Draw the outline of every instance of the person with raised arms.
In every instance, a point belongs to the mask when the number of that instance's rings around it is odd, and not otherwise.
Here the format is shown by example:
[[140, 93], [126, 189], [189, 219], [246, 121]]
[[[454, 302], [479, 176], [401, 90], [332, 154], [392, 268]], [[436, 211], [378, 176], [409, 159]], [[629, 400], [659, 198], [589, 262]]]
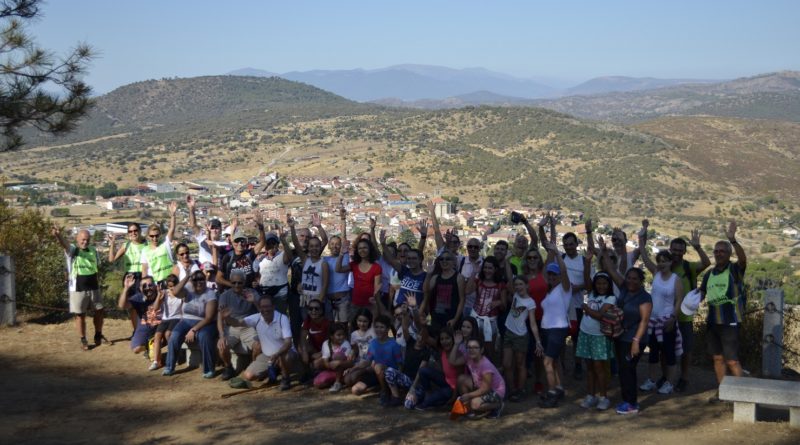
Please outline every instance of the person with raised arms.
[[160, 224], [153, 224], [148, 227], [148, 245], [143, 249], [141, 257], [142, 267], [141, 271], [143, 276], [151, 275], [156, 283], [160, 285], [164, 283], [167, 276], [171, 274], [175, 262], [173, 257], [172, 242], [175, 233], [176, 225], [176, 214], [178, 206], [177, 202], [171, 201], [168, 206], [170, 217], [169, 227], [163, 242], [159, 243], [161, 232]]
[[[135, 280], [134, 288], [139, 288], [139, 281], [142, 276], [141, 272], [142, 268], [141, 259], [142, 252], [146, 245], [141, 235], [141, 227], [139, 223], [133, 222], [128, 224], [127, 229], [127, 240], [116, 250], [116, 235], [110, 232], [108, 234], [108, 243], [109, 247], [108, 256], [108, 261], [113, 264], [122, 258], [123, 264], [123, 286], [125, 278], [128, 274], [132, 274]], [[137, 318], [137, 313], [132, 307], [128, 311], [129, 317], [134, 331], [136, 330]]]

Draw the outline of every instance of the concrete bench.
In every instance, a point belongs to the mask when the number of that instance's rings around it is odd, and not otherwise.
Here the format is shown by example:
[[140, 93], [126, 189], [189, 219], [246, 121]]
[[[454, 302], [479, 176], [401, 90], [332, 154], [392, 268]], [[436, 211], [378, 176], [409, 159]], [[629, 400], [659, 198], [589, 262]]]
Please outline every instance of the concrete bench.
[[[181, 347], [181, 352], [178, 358], [178, 364], [186, 363], [191, 367], [200, 367], [202, 364], [202, 354], [199, 347], [196, 343], [186, 344], [188, 343], [183, 343]], [[250, 363], [251, 352], [244, 352], [238, 344], [231, 355], [231, 363], [235, 369], [240, 372]]]
[[719, 400], [730, 401], [734, 403], [734, 422], [751, 423], [756, 422], [756, 408], [758, 404], [788, 407], [790, 412], [790, 426], [794, 428], [800, 428], [800, 382], [773, 380], [743, 377], [726, 376], [719, 387]]

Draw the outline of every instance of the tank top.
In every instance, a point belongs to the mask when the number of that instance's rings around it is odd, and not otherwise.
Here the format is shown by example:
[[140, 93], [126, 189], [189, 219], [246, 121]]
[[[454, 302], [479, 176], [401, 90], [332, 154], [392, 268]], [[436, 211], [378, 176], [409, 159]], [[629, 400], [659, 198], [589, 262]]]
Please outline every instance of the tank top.
[[125, 252], [123, 255], [123, 259], [125, 272], [132, 273], [140, 273], [142, 269], [141, 260], [142, 251], [146, 245], [142, 243], [133, 243], [128, 241], [125, 246]]
[[[193, 260], [192, 261], [192, 266], [190, 270], [189, 274], [192, 274], [197, 271], [201, 270], [199, 261]], [[178, 265], [179, 277], [179, 281], [183, 280], [186, 276], [187, 273], [180, 263]]]
[[454, 273], [450, 278], [444, 278], [440, 275], [437, 275], [434, 291], [433, 307], [430, 309], [436, 313], [445, 314], [449, 317], [455, 316], [459, 304], [458, 273]]
[[319, 296], [322, 290], [322, 268], [327, 266], [322, 258], [320, 258], [315, 262], [310, 258], [306, 258], [303, 267], [301, 280], [303, 292], [305, 295], [314, 296]]
[[528, 294], [532, 297], [536, 304], [535, 315], [536, 320], [541, 322], [543, 314], [542, 302], [547, 295], [548, 285], [543, 272], [539, 272], [536, 277], [528, 280]]
[[288, 284], [288, 277], [289, 265], [284, 264], [284, 252], [280, 251], [272, 258], [268, 258], [266, 255], [261, 257], [259, 265], [259, 272], [260, 276], [259, 285], [264, 287], [281, 286]]
[[661, 317], [673, 315], [674, 311], [675, 295], [675, 282], [678, 277], [673, 272], [667, 280], [663, 279], [660, 272], [655, 274], [653, 280], [651, 294], [653, 307], [650, 319], [656, 319]]
[[496, 283], [490, 287], [483, 282], [478, 280], [475, 303], [473, 307], [474, 310], [477, 315], [483, 317], [483, 316], [496, 317], [499, 313], [499, 307], [491, 308], [491, 303], [501, 299], [501, 292], [504, 287], [502, 283]]

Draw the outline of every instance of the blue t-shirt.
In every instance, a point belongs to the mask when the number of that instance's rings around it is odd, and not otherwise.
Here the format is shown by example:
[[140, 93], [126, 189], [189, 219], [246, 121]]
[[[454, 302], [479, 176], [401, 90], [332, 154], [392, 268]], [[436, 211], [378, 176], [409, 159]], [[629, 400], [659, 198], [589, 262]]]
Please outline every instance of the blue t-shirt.
[[[351, 289], [348, 283], [349, 273], [337, 273], [336, 270], [337, 256], [328, 256], [323, 258], [328, 267], [329, 275], [329, 280], [327, 294], [334, 293], [347, 292]], [[344, 254], [343, 257], [342, 264], [346, 265], [350, 263], [349, 254]]]
[[413, 274], [408, 266], [403, 266], [398, 275], [401, 284], [394, 301], [395, 306], [405, 303], [408, 299], [407, 294], [412, 294], [416, 299], [415, 307], [422, 303], [423, 295], [423, 286], [427, 273], [423, 270], [417, 274]]
[[[623, 332], [618, 339], [625, 342], [632, 342], [641, 321], [640, 304], [652, 303], [652, 296], [642, 288], [638, 293], [632, 295], [624, 287], [620, 291], [620, 295], [617, 301], [617, 306], [623, 310], [623, 317], [622, 322]], [[647, 329], [638, 343], [643, 346], [647, 344], [648, 340]]]
[[147, 301], [145, 297], [141, 292], [137, 292], [129, 298], [128, 302], [135, 311], [137, 315], [140, 320], [145, 319], [148, 307], [155, 301], [155, 299]]
[[389, 338], [382, 343], [377, 339], [373, 339], [369, 345], [366, 357], [367, 360], [396, 369], [400, 369], [400, 364], [402, 361], [402, 349], [398, 343], [393, 338]]

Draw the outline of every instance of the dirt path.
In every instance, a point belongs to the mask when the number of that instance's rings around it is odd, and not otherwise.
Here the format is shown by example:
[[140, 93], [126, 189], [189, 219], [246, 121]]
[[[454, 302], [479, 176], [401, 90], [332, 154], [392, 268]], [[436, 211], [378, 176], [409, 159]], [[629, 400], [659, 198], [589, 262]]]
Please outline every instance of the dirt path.
[[[221, 399], [230, 389], [218, 379], [205, 382], [197, 369], [168, 378], [147, 370], [145, 359], [130, 352], [127, 340], [81, 352], [72, 323], [43, 325], [30, 323], [0, 330], [0, 407], [0, 430], [3, 443], [117, 443], [126, 444], [241, 443], [362, 444], [381, 443], [404, 444], [516, 444], [549, 442], [591, 444], [610, 443], [651, 444], [726, 444], [752, 443], [800, 444], [800, 430], [791, 430], [786, 422], [760, 422], [754, 425], [732, 424], [732, 408], [724, 404], [711, 405], [706, 402], [713, 386], [711, 373], [696, 369], [697, 378], [689, 394], [667, 397], [650, 394], [641, 397], [642, 413], [630, 419], [610, 412], [587, 412], [578, 407], [584, 384], [567, 379], [567, 398], [562, 407], [552, 410], [539, 409], [531, 398], [520, 404], [509, 404], [500, 420], [450, 422], [445, 412], [421, 412], [379, 408], [375, 396], [360, 399], [347, 393], [336, 394], [297, 387], [285, 394], [273, 389]], [[109, 339], [120, 339], [130, 334], [129, 322], [109, 319], [105, 332]], [[619, 400], [616, 383], [612, 390], [612, 400]]]

